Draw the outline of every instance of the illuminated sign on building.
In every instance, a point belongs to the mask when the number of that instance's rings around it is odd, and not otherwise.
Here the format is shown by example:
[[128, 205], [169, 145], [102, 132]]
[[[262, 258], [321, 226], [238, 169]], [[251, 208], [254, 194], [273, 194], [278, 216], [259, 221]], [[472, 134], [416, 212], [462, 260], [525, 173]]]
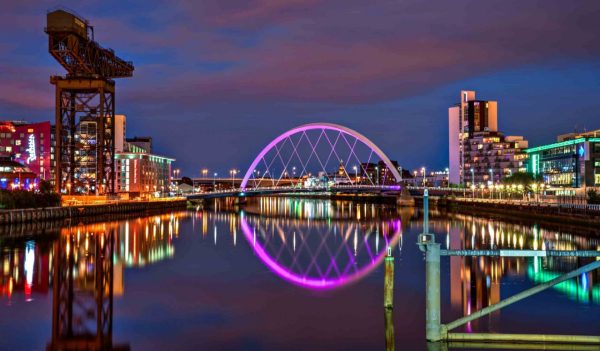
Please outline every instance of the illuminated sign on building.
[[34, 134], [30, 134], [28, 140], [28, 144], [27, 151], [29, 156], [28, 156], [27, 161], [28, 165], [31, 161], [36, 161], [37, 157], [35, 146], [35, 138]]

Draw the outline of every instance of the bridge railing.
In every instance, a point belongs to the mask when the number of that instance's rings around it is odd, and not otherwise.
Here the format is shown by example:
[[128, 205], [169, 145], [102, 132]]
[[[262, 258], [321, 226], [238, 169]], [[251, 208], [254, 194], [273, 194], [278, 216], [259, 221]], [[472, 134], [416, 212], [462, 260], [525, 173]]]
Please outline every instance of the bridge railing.
[[221, 189], [205, 192], [195, 192], [188, 195], [193, 196], [204, 195], [208, 196], [212, 195], [225, 194], [255, 193], [260, 192], [318, 192], [342, 190], [384, 190], [399, 191], [401, 187], [398, 185], [362, 185], [357, 184], [353, 185], [336, 185], [328, 187], [326, 186], [317, 186], [308, 188], [293, 186], [274, 186], [268, 187], [246, 188], [235, 188]]

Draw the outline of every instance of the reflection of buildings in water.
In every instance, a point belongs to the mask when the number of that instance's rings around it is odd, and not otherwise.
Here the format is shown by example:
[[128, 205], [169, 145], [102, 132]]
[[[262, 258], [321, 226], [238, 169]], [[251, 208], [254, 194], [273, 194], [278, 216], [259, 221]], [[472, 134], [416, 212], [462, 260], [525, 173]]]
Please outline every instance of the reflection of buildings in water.
[[53, 293], [52, 326], [51, 340], [46, 350], [129, 350], [129, 345], [116, 346], [112, 344], [114, 276], [114, 247], [116, 226], [103, 224], [84, 227], [66, 228], [58, 239], [54, 242], [53, 273]]
[[179, 236], [180, 219], [187, 214], [184, 213], [168, 214], [117, 222], [117, 240], [115, 248], [115, 254], [118, 262], [122, 262], [126, 267], [137, 266], [142, 266], [173, 257], [174, 251], [173, 240]]
[[[526, 276], [535, 282], [544, 282], [575, 269], [592, 260], [572, 257], [516, 258], [492, 257], [450, 257], [451, 274], [451, 300], [452, 308], [466, 315], [500, 301], [500, 279], [507, 276]], [[453, 249], [491, 249], [566, 250], [596, 250], [600, 248], [600, 239], [580, 236], [548, 230], [534, 226], [506, 223], [487, 219], [461, 215], [452, 216], [447, 226], [446, 247]], [[578, 301], [600, 303], [600, 274], [596, 271], [584, 274], [577, 279], [571, 280], [555, 286], [554, 289]]]
[[52, 258], [52, 253], [50, 249], [50, 244], [46, 242], [36, 243], [33, 241], [21, 242], [14, 243], [14, 246], [4, 247], [0, 250], [0, 261], [2, 265], [0, 272], [0, 297], [6, 296], [10, 300], [14, 292], [22, 292], [27, 300], [32, 299], [32, 293], [47, 293], [49, 286], [50, 262]]
[[[73, 245], [77, 248], [89, 248], [95, 233], [102, 233], [108, 231], [115, 231], [114, 268], [114, 295], [119, 296], [124, 293], [123, 268], [141, 266], [174, 256], [173, 240], [179, 236], [180, 219], [188, 215], [186, 212], [178, 213], [121, 221], [63, 227], [57, 240], [64, 240], [64, 236], [73, 236]], [[56, 252], [52, 244], [45, 239], [26, 241], [14, 240], [8, 246], [5, 241], [0, 249], [0, 297], [5, 296], [9, 298], [16, 292], [23, 292], [27, 300], [31, 298], [32, 293], [40, 293], [47, 294], [51, 283], [52, 267], [52, 258]], [[83, 275], [87, 265], [82, 261], [75, 269]]]
[[53, 273], [53, 292], [52, 337], [47, 350], [92, 350], [109, 349], [112, 344], [113, 273], [113, 261], [114, 229], [99, 225], [93, 228], [86, 228], [85, 232], [66, 229], [54, 244]]
[[308, 219], [342, 219], [355, 220], [379, 218], [394, 218], [398, 215], [394, 206], [356, 201], [340, 200], [314, 199], [301, 197], [278, 197], [267, 197], [249, 198], [244, 210], [248, 213], [252, 213], [270, 217]]

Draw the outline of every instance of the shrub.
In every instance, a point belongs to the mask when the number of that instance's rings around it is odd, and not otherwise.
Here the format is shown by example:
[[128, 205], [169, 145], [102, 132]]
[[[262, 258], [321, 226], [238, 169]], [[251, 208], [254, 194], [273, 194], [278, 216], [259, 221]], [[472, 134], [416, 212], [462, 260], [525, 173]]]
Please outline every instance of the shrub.
[[59, 206], [60, 204], [60, 195], [52, 192], [38, 193], [22, 190], [15, 190], [11, 191], [7, 190], [0, 190], [0, 209], [12, 209], [33, 208]]
[[587, 198], [588, 204], [600, 204], [600, 196], [596, 190], [594, 189], [590, 189], [587, 193]]

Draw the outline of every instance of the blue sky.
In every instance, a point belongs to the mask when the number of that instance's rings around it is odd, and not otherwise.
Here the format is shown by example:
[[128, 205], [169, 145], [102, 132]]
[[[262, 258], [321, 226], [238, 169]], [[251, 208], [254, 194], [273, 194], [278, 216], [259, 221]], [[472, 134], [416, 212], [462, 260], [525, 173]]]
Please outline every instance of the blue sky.
[[73, 9], [94, 24], [97, 41], [135, 64], [134, 78], [117, 80], [117, 112], [128, 114], [128, 135], [152, 135], [159, 153], [174, 157], [185, 175], [196, 175], [201, 167], [224, 173], [232, 167], [245, 170], [262, 147], [286, 129], [308, 122], [336, 122], [360, 131], [405, 167], [445, 168], [447, 163], [447, 107], [455, 102], [461, 89], [477, 90], [479, 98], [499, 101], [499, 126], [506, 134], [523, 135], [534, 145], [554, 141], [555, 135], [576, 130], [600, 128], [600, 44], [598, 40], [600, 3], [596, 1], [527, 0], [457, 1], [388, 1], [322, 0], [178, 1], [86, 1], [83, 7], [79, 1], [56, 2], [27, 0], [8, 4], [0, 15], [0, 119], [53, 120], [53, 89], [47, 77], [65, 72], [47, 53], [47, 37], [43, 31], [46, 11], [58, 5]]

